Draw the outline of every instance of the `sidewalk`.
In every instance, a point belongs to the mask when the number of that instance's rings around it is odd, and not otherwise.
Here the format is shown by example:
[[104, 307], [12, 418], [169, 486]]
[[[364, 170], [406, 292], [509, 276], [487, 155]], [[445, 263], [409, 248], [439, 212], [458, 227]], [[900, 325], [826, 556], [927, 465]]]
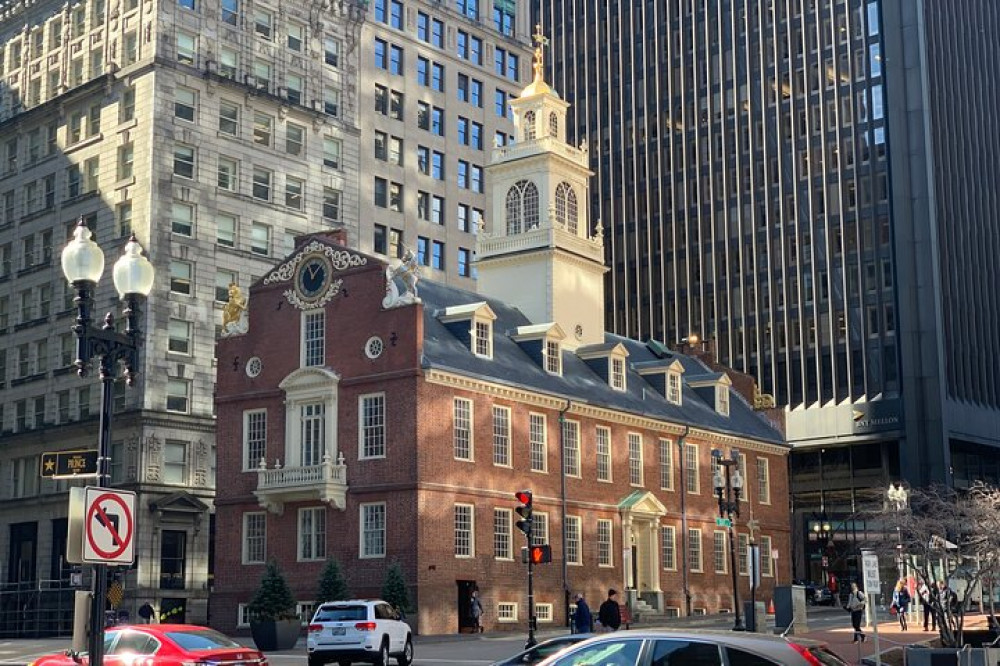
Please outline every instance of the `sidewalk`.
[[[859, 664], [865, 659], [873, 663], [875, 658], [875, 638], [874, 627], [862, 627], [867, 637], [864, 643], [853, 643], [853, 631], [848, 613], [844, 613], [843, 627], [820, 629], [808, 632], [803, 637], [828, 643], [829, 648], [848, 663]], [[922, 623], [918, 625], [914, 620], [910, 622], [908, 631], [903, 632], [896, 619], [882, 620], [878, 623], [879, 649], [883, 655], [897, 647], [929, 642], [938, 639], [937, 631], [923, 631]], [[987, 615], [970, 615], [965, 618], [964, 630], [987, 629]], [[891, 663], [903, 663], [900, 658], [890, 659]]]

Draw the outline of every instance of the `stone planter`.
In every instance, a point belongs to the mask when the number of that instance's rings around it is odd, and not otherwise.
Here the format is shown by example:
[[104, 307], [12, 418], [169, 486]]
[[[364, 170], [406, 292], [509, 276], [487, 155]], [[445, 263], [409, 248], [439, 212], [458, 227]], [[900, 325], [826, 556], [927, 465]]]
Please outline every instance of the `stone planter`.
[[264, 652], [294, 649], [301, 632], [301, 623], [298, 618], [287, 620], [257, 620], [250, 623], [251, 632], [254, 642], [258, 649]]

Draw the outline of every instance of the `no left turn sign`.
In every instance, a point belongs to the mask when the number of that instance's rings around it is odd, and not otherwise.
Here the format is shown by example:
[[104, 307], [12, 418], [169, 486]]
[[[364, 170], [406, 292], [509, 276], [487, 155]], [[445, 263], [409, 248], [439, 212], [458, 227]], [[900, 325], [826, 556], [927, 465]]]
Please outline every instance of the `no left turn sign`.
[[84, 562], [100, 564], [134, 564], [135, 505], [136, 495], [132, 492], [93, 487], [86, 487], [85, 492], [84, 531], [82, 558]]

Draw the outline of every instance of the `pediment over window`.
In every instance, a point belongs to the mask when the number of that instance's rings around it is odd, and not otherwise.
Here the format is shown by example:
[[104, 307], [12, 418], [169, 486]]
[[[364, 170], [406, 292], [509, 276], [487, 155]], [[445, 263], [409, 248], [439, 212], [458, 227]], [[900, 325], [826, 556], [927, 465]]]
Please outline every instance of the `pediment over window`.
[[310, 366], [297, 369], [284, 378], [278, 387], [287, 393], [300, 393], [335, 388], [339, 383], [340, 375], [330, 369], [316, 366]]
[[437, 318], [453, 336], [467, 346], [474, 355], [486, 358], [492, 358], [493, 342], [493, 324], [497, 317], [486, 301], [448, 307], [436, 313]]
[[691, 389], [718, 413], [724, 416], [728, 416], [730, 411], [730, 391], [733, 381], [724, 373], [708, 373], [687, 378], [687, 384]]
[[521, 326], [509, 335], [530, 358], [550, 374], [562, 375], [562, 364], [561, 357], [562, 353], [561, 342], [567, 337], [561, 327], [556, 323], [545, 323]]
[[209, 510], [209, 506], [196, 497], [185, 491], [179, 491], [169, 495], [155, 499], [149, 503], [149, 508], [155, 512], [168, 512], [190, 514], [200, 514]]

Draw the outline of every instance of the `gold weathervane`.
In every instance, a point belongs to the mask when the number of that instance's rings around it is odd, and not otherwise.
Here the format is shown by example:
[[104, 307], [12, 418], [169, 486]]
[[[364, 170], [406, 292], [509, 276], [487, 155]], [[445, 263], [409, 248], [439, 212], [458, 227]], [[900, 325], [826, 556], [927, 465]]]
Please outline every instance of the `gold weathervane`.
[[549, 40], [543, 33], [541, 24], [536, 24], [535, 32], [532, 37], [536, 45], [534, 56], [534, 75], [536, 81], [541, 81], [543, 77], [544, 60], [543, 47], [548, 46]]

